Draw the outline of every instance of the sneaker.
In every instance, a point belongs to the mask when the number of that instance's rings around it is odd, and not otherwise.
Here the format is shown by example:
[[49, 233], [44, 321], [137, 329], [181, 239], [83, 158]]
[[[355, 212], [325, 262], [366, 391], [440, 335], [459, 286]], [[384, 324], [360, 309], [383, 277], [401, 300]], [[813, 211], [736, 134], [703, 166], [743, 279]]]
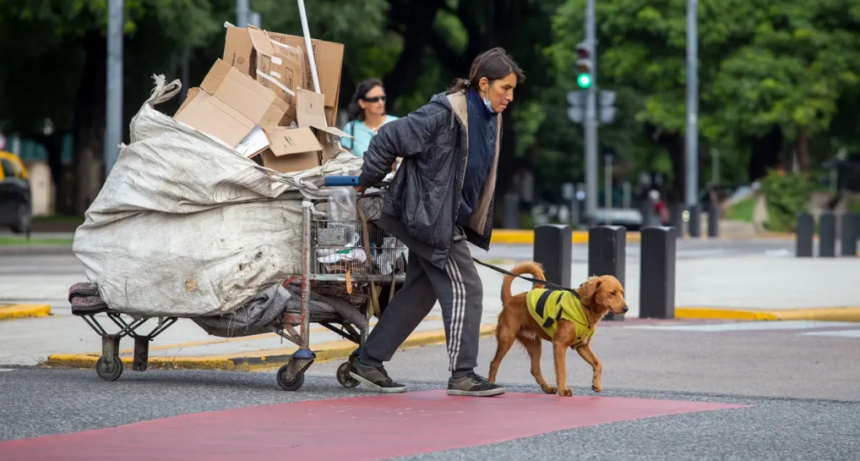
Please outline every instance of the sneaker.
[[383, 366], [375, 367], [365, 365], [357, 358], [350, 361], [352, 366], [350, 372], [350, 376], [361, 383], [381, 393], [402, 393], [407, 391], [406, 386], [395, 382], [389, 377]]
[[448, 382], [447, 395], [466, 396], [489, 397], [504, 394], [506, 391], [504, 387], [491, 383], [489, 381], [471, 371], [467, 376], [460, 378], [450, 378]]

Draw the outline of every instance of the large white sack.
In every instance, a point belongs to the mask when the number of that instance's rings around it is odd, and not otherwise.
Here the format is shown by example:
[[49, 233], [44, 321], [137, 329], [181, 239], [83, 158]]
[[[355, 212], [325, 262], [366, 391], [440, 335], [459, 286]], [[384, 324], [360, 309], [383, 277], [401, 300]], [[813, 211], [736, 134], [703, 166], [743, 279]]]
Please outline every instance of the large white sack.
[[163, 76], [158, 76], [152, 96], [132, 120], [129, 145], [121, 147], [118, 158], [99, 194], [86, 213], [86, 221], [76, 231], [73, 250], [84, 266], [89, 281], [98, 286], [100, 296], [112, 309], [131, 314], [190, 317], [223, 314], [235, 311], [265, 288], [301, 271], [302, 193], [311, 196], [321, 177], [332, 175], [355, 175], [360, 170], [361, 160], [348, 154], [328, 162], [325, 166], [297, 173], [281, 174], [262, 167], [219, 142], [155, 110], [151, 106], [168, 100], [179, 91], [178, 80], [165, 86]]

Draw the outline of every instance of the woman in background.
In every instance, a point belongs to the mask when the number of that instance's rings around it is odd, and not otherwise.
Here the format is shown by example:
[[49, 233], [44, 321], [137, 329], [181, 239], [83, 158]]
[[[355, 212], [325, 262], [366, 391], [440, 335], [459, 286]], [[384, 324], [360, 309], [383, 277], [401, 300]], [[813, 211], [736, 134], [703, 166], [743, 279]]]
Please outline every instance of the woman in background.
[[350, 150], [356, 157], [362, 157], [367, 149], [371, 139], [375, 136], [379, 128], [385, 124], [398, 118], [386, 114], [386, 96], [381, 80], [373, 78], [362, 81], [357, 87], [348, 108], [349, 121], [342, 130], [351, 135], [353, 139], [342, 138], [340, 142], [341, 146]]

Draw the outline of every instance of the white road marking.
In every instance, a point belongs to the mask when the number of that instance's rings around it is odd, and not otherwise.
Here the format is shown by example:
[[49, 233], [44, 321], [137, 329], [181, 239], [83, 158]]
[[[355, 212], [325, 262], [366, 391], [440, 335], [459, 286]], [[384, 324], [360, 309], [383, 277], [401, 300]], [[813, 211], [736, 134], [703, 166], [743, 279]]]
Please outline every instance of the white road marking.
[[801, 333], [801, 335], [810, 336], [823, 336], [832, 337], [855, 338], [860, 338], [860, 330], [837, 330], [835, 331], [829, 331], [811, 332]]
[[15, 370], [13, 369], [4, 369], [0, 368], [0, 372], [7, 372]]
[[792, 330], [818, 328], [836, 326], [848, 326], [854, 324], [847, 322], [805, 321], [758, 321], [756, 322], [740, 322], [709, 324], [683, 325], [648, 325], [626, 326], [623, 328], [662, 330], [709, 332], [738, 331], [775, 330]]

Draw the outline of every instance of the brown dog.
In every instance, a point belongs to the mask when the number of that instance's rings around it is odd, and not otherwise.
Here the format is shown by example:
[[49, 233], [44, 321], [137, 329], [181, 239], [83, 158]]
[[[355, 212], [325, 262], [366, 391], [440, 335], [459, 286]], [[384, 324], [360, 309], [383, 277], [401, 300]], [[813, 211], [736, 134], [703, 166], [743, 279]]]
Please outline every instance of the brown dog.
[[[566, 387], [565, 355], [568, 348], [574, 348], [582, 358], [592, 366], [593, 372], [592, 390], [599, 393], [602, 389], [601, 382], [602, 366], [590, 347], [590, 339], [598, 322], [610, 311], [616, 314], [622, 314], [628, 311], [624, 297], [624, 289], [614, 276], [591, 277], [577, 289], [579, 301], [570, 292], [542, 289], [543, 285], [535, 283], [531, 291], [512, 296], [511, 287], [514, 277], [506, 275], [503, 282], [501, 293], [503, 308], [496, 328], [497, 350], [490, 366], [489, 381], [494, 383], [501, 361], [516, 340], [526, 348], [531, 361], [531, 373], [545, 393], [571, 397], [573, 391]], [[541, 375], [540, 362], [542, 345], [540, 339], [552, 342], [557, 387], [550, 387]], [[533, 262], [524, 262], [516, 265], [511, 271], [515, 275], [529, 274], [536, 280], [546, 280], [541, 266]], [[541, 323], [536, 319], [536, 315], [541, 319]]]

